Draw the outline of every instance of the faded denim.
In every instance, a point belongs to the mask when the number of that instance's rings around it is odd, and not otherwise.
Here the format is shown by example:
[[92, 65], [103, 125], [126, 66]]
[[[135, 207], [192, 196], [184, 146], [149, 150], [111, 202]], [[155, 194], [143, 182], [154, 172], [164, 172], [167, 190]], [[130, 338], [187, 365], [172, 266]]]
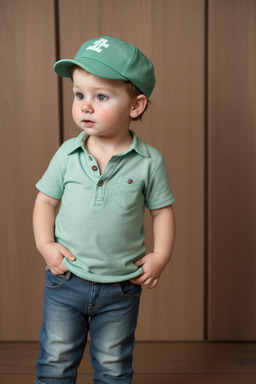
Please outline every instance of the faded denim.
[[54, 275], [47, 269], [44, 296], [44, 317], [40, 335], [40, 354], [37, 361], [36, 384], [76, 384], [77, 370], [82, 358], [89, 330], [91, 339], [90, 347], [91, 361], [94, 370], [93, 379], [93, 384], [131, 384], [133, 375], [132, 362], [132, 355], [134, 344], [134, 333], [136, 328], [141, 290], [141, 286], [135, 285], [128, 281], [117, 283], [103, 284], [90, 282], [77, 277], [69, 272], [63, 275]]

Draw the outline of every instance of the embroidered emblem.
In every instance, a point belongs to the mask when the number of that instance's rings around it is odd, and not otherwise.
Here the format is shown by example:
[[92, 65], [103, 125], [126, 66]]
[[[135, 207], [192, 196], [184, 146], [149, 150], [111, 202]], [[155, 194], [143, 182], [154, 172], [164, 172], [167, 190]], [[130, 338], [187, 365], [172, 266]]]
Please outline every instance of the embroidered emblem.
[[94, 44], [87, 47], [86, 50], [91, 50], [95, 51], [99, 53], [102, 52], [102, 48], [105, 47], [103, 48], [108, 48], [109, 46], [109, 44], [107, 44], [108, 40], [102, 38], [102, 39], [95, 41]]

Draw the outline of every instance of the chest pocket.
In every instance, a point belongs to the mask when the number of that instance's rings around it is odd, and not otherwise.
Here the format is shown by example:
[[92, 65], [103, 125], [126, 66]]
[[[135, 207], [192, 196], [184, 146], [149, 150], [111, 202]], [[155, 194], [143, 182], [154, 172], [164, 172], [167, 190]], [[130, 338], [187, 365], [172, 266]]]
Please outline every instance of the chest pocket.
[[115, 199], [118, 204], [119, 205], [124, 208], [129, 209], [133, 208], [142, 196], [143, 181], [139, 180], [135, 180], [127, 177], [123, 177], [118, 180], [115, 191]]

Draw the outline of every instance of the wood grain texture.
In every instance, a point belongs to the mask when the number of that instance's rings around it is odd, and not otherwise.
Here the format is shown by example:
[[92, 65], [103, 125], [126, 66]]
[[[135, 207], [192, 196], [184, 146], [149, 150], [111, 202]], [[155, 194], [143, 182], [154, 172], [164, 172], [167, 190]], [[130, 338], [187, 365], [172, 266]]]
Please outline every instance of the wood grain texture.
[[0, 4], [0, 13], [1, 109], [0, 150], [0, 233], [1, 255], [0, 282], [0, 304], [1, 308], [0, 325], [0, 340], [37, 340], [42, 312], [42, 297], [44, 273], [44, 263], [35, 248], [32, 230], [32, 213], [34, 201], [36, 194], [35, 184], [41, 176], [58, 144], [58, 106], [56, 78], [52, 72], [52, 66], [55, 56], [54, 21], [54, 9], [52, 0], [22, 0], [2, 0]]
[[[143, 118], [143, 123], [135, 123], [132, 127], [140, 137], [161, 151], [166, 161], [172, 186], [177, 199], [175, 206], [178, 230], [173, 260], [166, 270], [158, 287], [152, 291], [144, 290], [137, 333], [137, 340], [199, 340], [203, 339], [204, 255], [204, 230], [203, 226], [204, 206], [204, 43], [204, 0], [187, 0], [110, 0], [106, 1], [96, 0], [61, 0], [60, 5], [60, 50], [61, 58], [73, 57], [83, 42], [91, 38], [107, 35], [118, 37], [139, 47], [145, 54], [151, 58], [155, 66], [157, 81], [155, 90], [152, 96], [150, 107]], [[76, 136], [79, 132], [71, 118], [72, 93], [70, 80], [63, 79], [64, 99], [64, 139]], [[146, 224], [149, 250], [152, 246], [150, 221], [147, 215]]]
[[256, 2], [252, 0], [215, 0], [209, 2], [209, 317], [209, 338], [213, 340], [256, 340], [256, 323], [255, 319], [256, 307], [255, 257], [256, 249], [256, 234], [255, 230], [256, 214], [255, 196], [256, 192], [256, 80], [255, 74], [256, 52]]
[[[240, 375], [225, 374], [221, 375], [219, 374], [205, 375], [198, 374], [193, 375], [189, 374], [168, 374], [170, 375], [162, 374], [153, 374], [142, 374], [140, 375], [134, 374], [133, 384], [155, 384], [156, 382], [159, 384], [168, 384], [172, 383], [179, 384], [242, 384], [255, 384], [256, 378], [256, 374]], [[10, 375], [6, 376], [0, 374], [1, 384], [24, 384], [31, 383], [34, 379], [34, 375]], [[92, 379], [92, 375], [85, 375], [83, 374], [78, 377], [77, 384], [90, 384]]]
[[[60, 58], [72, 57], [83, 42], [90, 38], [108, 34], [124, 39], [137, 46], [151, 58], [155, 65], [157, 82], [150, 106], [141, 123], [135, 123], [132, 127], [140, 137], [160, 150], [165, 158], [176, 199], [177, 237], [173, 259], [164, 274], [158, 288], [152, 291], [144, 290], [137, 333], [137, 340], [202, 340], [204, 328], [204, 143], [204, 47], [205, 29], [204, 0], [60, 0], [59, 5], [60, 37]], [[255, 306], [255, 259], [256, 243], [255, 228], [256, 210], [254, 200], [256, 189], [255, 173], [256, 161], [256, 91], [255, 65], [256, 59], [256, 0], [209, 0], [208, 71], [208, 193], [208, 244], [209, 248], [208, 335], [211, 340], [256, 340]], [[52, 70], [55, 57], [56, 22], [54, 12], [54, 0], [2, 0], [0, 4], [1, 116], [0, 143], [0, 242], [1, 246], [0, 293], [0, 340], [37, 340], [42, 316], [42, 301], [44, 277], [44, 264], [34, 245], [32, 230], [32, 212], [36, 191], [34, 185], [44, 172], [53, 154], [59, 146], [59, 101], [56, 76]], [[72, 94], [70, 80], [63, 80], [63, 101], [64, 139], [75, 136], [79, 133], [72, 120], [71, 113]], [[152, 247], [150, 219], [147, 214], [145, 222], [148, 235], [148, 250]]]
[[[134, 355], [134, 369], [135, 373], [133, 383], [136, 384], [155, 384], [156, 382], [160, 384], [167, 384], [171, 383], [184, 384], [254, 384], [256, 380], [256, 356], [254, 343], [203, 343], [199, 342], [195, 343], [158, 343], [140, 342], [135, 344]], [[0, 346], [0, 380], [1, 384], [25, 384], [34, 382], [35, 370], [35, 362], [39, 351], [39, 347], [37, 343], [2, 343]], [[90, 358], [87, 345], [83, 359], [79, 368], [77, 383], [84, 384], [92, 382], [92, 369], [90, 363]]]

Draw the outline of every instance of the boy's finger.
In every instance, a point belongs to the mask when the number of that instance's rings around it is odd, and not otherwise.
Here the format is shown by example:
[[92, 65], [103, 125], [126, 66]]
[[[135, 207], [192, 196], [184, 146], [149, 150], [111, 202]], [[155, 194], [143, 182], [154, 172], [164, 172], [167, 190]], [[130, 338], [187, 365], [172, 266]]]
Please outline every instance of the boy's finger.
[[148, 287], [152, 285], [153, 282], [152, 277], [151, 279], [150, 277], [146, 279], [143, 283], [143, 285], [148, 286]]
[[53, 274], [56, 275], [60, 275], [66, 272], [67, 270], [67, 269], [63, 267], [64, 268], [56, 267], [51, 267], [50, 269]]
[[64, 257], [66, 257], [68, 260], [73, 261], [75, 260], [75, 256], [63, 246], [61, 244], [61, 251]]
[[145, 281], [147, 280], [149, 276], [145, 276], [145, 274], [143, 274], [141, 275], [135, 279], [130, 280], [133, 284], [142, 285], [144, 285]]
[[158, 279], [155, 279], [148, 287], [148, 289], [152, 289], [156, 287], [158, 283]]
[[142, 258], [138, 260], [135, 262], [133, 263], [138, 267], [139, 267], [143, 265], [144, 263], [144, 259], [142, 256]]

